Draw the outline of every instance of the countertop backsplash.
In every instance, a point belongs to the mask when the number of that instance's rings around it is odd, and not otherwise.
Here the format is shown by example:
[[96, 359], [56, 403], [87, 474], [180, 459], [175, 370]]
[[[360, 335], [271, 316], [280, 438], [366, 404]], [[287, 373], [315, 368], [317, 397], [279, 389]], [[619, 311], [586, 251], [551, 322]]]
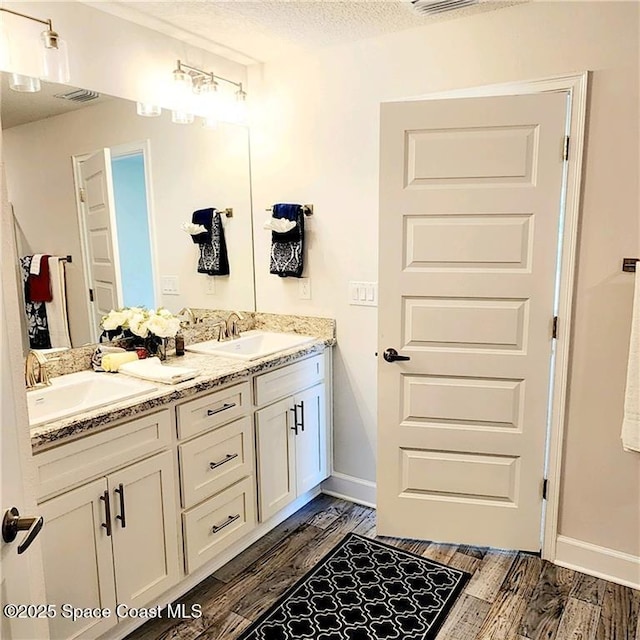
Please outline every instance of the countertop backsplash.
[[[237, 323], [241, 332], [256, 329], [280, 332], [290, 332], [313, 336], [323, 340], [327, 346], [335, 344], [335, 320], [329, 318], [240, 311], [244, 318]], [[51, 378], [90, 369], [92, 356], [98, 344], [91, 344], [45, 355], [51, 361], [48, 367]], [[186, 345], [192, 344], [217, 338], [218, 332], [214, 325], [218, 320], [227, 318], [231, 310], [193, 309], [196, 322], [182, 329]], [[170, 339], [168, 345], [169, 352], [175, 349], [175, 341]]]

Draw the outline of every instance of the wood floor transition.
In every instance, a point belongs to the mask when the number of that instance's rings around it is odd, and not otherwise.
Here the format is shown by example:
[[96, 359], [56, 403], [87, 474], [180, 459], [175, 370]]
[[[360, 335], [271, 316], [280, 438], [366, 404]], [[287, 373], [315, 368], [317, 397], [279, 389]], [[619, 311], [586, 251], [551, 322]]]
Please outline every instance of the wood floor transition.
[[[438, 635], [437, 640], [640, 640], [640, 592], [556, 566], [533, 555], [489, 549], [379, 537], [385, 542], [469, 572], [473, 575]], [[321, 495], [177, 601], [186, 605], [201, 604], [203, 616], [196, 620], [160, 619], [150, 621], [128, 636], [126, 640], [233, 640], [286, 590], [350, 531], [375, 538], [375, 510]]]

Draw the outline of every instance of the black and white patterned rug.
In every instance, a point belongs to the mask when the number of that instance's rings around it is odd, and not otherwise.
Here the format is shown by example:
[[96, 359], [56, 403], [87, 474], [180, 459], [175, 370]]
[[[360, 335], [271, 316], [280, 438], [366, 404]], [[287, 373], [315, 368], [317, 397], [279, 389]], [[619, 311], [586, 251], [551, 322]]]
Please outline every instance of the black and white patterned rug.
[[469, 577], [467, 573], [379, 542], [350, 533], [306, 575], [240, 636], [240, 640], [430, 640], [434, 637]]

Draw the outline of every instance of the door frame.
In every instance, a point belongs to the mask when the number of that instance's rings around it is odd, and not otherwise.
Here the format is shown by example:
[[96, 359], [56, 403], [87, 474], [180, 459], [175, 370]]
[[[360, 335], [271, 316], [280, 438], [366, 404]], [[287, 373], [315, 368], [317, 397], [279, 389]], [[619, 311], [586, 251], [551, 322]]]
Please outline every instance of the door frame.
[[571, 349], [573, 296], [577, 257], [578, 230], [580, 215], [583, 155], [586, 126], [586, 112], [590, 71], [537, 79], [471, 87], [410, 97], [389, 99], [384, 102], [437, 100], [441, 99], [491, 97], [566, 91], [570, 101], [568, 134], [570, 138], [567, 172], [565, 208], [558, 301], [558, 326], [554, 364], [550, 428], [547, 443], [548, 457], [546, 461], [547, 495], [546, 504], [543, 508], [542, 539], [542, 558], [551, 561], [555, 560], [557, 543], [563, 444], [566, 418], [567, 390]]

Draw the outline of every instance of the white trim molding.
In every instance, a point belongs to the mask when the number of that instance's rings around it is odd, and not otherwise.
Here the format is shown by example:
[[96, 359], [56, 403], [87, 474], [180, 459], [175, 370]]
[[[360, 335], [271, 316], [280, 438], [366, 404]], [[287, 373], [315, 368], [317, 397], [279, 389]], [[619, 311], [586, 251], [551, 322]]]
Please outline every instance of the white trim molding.
[[330, 477], [322, 483], [322, 493], [376, 509], [376, 483], [352, 476], [334, 471]]
[[556, 542], [556, 555], [555, 564], [613, 582], [636, 589], [640, 589], [640, 556], [636, 556], [560, 535]]

